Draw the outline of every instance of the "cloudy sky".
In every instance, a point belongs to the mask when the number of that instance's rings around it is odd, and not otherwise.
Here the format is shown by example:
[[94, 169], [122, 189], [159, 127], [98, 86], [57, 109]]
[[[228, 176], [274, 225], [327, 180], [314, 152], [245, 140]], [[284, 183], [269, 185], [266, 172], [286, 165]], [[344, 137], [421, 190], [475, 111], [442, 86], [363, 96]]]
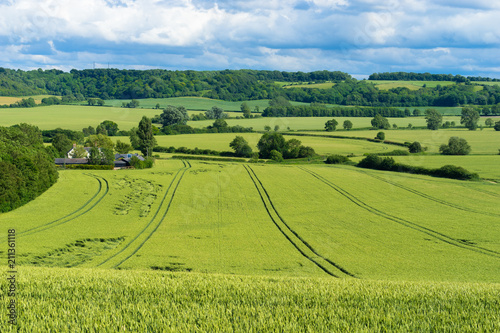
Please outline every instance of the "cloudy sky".
[[64, 70], [99, 67], [128, 68], [142, 69], [153, 68], [176, 69], [273, 69], [289, 71], [340, 70], [356, 76], [388, 71], [406, 71], [490, 76], [500, 78], [500, 1], [484, 0], [224, 0], [217, 1], [201, 0], [0, 0], [0, 67], [26, 69], [45, 68], [58, 68]]

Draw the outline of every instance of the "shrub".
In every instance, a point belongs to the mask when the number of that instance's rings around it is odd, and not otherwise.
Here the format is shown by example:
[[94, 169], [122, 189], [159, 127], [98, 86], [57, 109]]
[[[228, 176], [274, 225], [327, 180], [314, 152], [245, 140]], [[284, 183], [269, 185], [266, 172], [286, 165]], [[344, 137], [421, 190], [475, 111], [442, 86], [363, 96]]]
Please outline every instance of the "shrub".
[[385, 133], [383, 132], [378, 132], [376, 137], [375, 139], [383, 141], [384, 139], [385, 141]]
[[423, 151], [423, 149], [420, 143], [416, 141], [409, 145], [409, 152], [412, 153], [419, 153]]
[[472, 173], [463, 168], [463, 167], [451, 165], [446, 165], [438, 169], [434, 170], [433, 174], [438, 177], [449, 178], [463, 180], [475, 180], [479, 179], [479, 177], [477, 173]]
[[340, 155], [331, 155], [329, 156], [328, 156], [325, 162], [327, 164], [344, 164], [350, 161], [350, 160], [348, 157]]

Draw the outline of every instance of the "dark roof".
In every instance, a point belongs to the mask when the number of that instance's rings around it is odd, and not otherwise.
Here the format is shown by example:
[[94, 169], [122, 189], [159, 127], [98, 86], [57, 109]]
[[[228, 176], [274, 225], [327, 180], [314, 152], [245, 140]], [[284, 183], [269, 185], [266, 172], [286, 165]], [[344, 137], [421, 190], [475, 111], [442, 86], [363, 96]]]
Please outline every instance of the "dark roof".
[[119, 160], [115, 160], [114, 163], [114, 167], [124, 167], [129, 166], [129, 163], [125, 162], [127, 161]]
[[88, 159], [84, 158], [71, 158], [73, 159], [65, 158], [57, 158], [55, 159], [55, 163], [56, 165], [73, 164], [88, 164]]

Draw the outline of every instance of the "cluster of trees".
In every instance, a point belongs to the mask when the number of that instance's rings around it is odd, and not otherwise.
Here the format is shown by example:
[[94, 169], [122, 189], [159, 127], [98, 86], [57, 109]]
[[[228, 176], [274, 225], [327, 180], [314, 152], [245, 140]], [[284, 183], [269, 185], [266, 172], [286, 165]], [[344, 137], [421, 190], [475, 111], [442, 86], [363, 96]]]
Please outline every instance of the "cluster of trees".
[[58, 177], [53, 158], [52, 151], [44, 147], [41, 133], [37, 127], [25, 124], [21, 124], [10, 127], [0, 127], [0, 212], [5, 212], [16, 208], [32, 200], [45, 191], [57, 181]]
[[313, 103], [310, 105], [276, 105], [267, 107], [262, 114], [263, 117], [372, 117], [376, 114], [380, 114], [386, 117], [407, 117], [413, 114], [408, 110], [402, 110], [391, 107], [329, 107], [323, 104]]
[[308, 146], [303, 146], [300, 140], [295, 139], [285, 140], [282, 134], [274, 132], [272, 133], [265, 133], [260, 139], [257, 145], [259, 152], [259, 157], [265, 159], [271, 159], [279, 161], [283, 159], [289, 159], [311, 157], [315, 155], [314, 149]]
[[41, 100], [40, 104], [37, 104], [35, 100], [31, 97], [27, 98], [24, 98], [9, 105], [0, 105], [1, 108], [29, 108], [39, 106], [58, 105], [70, 102], [69, 100], [65, 99], [60, 99], [54, 96], [50, 96], [52, 97], [46, 97]]

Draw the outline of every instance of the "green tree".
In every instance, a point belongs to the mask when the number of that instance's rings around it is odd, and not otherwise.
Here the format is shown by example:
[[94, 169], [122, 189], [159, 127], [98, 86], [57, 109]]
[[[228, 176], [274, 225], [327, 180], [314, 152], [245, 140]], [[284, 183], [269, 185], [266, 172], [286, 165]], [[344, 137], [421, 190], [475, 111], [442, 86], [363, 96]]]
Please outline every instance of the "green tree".
[[106, 129], [104, 125], [100, 124], [96, 127], [96, 134], [108, 135], [106, 134], [108, 134]]
[[414, 109], [413, 112], [413, 116], [417, 117], [421, 115], [421, 111], [418, 109]]
[[376, 137], [374, 138], [380, 140], [382, 141], [385, 140], [385, 133], [383, 132], [378, 132]]
[[252, 150], [248, 143], [244, 138], [240, 136], [236, 136], [230, 144], [229, 144], [231, 148], [235, 151], [235, 155], [239, 157], [251, 157], [252, 155]]
[[283, 136], [283, 135], [279, 133], [274, 132], [272, 133], [267, 133], [263, 134], [259, 141], [257, 145], [259, 152], [261, 158], [271, 158], [271, 150], [275, 150], [281, 153], [286, 150], [287, 146], [286, 141]]
[[419, 153], [423, 151], [423, 149], [420, 143], [416, 141], [409, 145], [409, 152], [412, 153]]
[[75, 146], [71, 155], [72, 158], [87, 158], [87, 152], [83, 146]]
[[470, 144], [469, 146], [467, 142], [465, 139], [453, 136], [449, 140], [448, 145], [444, 144], [440, 146], [439, 150], [441, 154], [446, 155], [467, 155], [470, 153], [471, 149]]
[[330, 119], [332, 120], [328, 120], [325, 124], [325, 130], [328, 131], [335, 131], [338, 124], [338, 122], [334, 119]]
[[275, 125], [274, 130], [276, 132], [278, 132], [280, 128], [280, 126], [279, 125]]
[[223, 109], [216, 106], [213, 106], [211, 109], [205, 112], [205, 115], [207, 119], [223, 119], [228, 117], [226, 113], [225, 113]]
[[282, 155], [279, 151], [275, 150], [272, 150], [270, 153], [270, 158], [275, 161], [278, 162], [283, 162], [283, 160], [284, 160]]
[[160, 116], [161, 122], [164, 127], [169, 126], [181, 124], [179, 125], [185, 125], [189, 119], [188, 113], [187, 113], [186, 109], [182, 106], [177, 107], [169, 105], [166, 109], [164, 109], [162, 114]]
[[98, 98], [96, 102], [98, 104], [96, 105], [102, 106], [106, 103], [105, 102], [103, 99], [99, 98]]
[[500, 131], [500, 121], [499, 121], [495, 123], [494, 127], [495, 131]]
[[64, 134], [57, 133], [52, 141], [52, 146], [58, 151], [59, 157], [66, 157], [66, 155], [71, 149], [73, 145], [73, 142]]
[[431, 130], [438, 130], [442, 123], [442, 116], [437, 110], [433, 109], [428, 109], [424, 111], [426, 115], [425, 117], [427, 124], [427, 128]]
[[240, 107], [240, 108], [243, 113], [244, 118], [251, 118], [251, 110], [247, 103], [245, 102], [243, 102]]
[[135, 127], [129, 131], [130, 133], [129, 137], [131, 145], [132, 145], [133, 149], [137, 149], [136, 150], [140, 149], [140, 140], [137, 134], [137, 130], [139, 130]]
[[101, 126], [105, 128], [106, 133], [100, 133], [102, 134], [106, 134], [110, 136], [116, 136], [119, 130], [118, 126], [119, 125], [114, 122], [109, 120], [106, 120], [102, 122], [101, 123], [98, 127]]
[[228, 132], [228, 126], [227, 122], [223, 119], [216, 119], [213, 124], [213, 125], [208, 128], [211, 129], [216, 129], [218, 133], [223, 133]]
[[145, 116], [143, 116], [140, 122], [138, 127], [137, 134], [139, 138], [139, 148], [142, 152], [143, 156], [150, 157], [153, 152], [153, 149], [156, 144], [156, 140], [153, 135], [151, 119]]
[[83, 127], [82, 132], [86, 138], [86, 136], [97, 134], [96, 133], [96, 129], [91, 126], [86, 127], [88, 128], [84, 128]]
[[489, 127], [492, 127], [494, 124], [494, 122], [492, 118], [489, 118], [485, 120], [485, 125]]
[[88, 164], [93, 165], [100, 165], [102, 161], [101, 152], [99, 148], [94, 146], [95, 147], [91, 147], [89, 151]]
[[89, 136], [85, 142], [86, 147], [93, 147], [104, 148], [112, 150], [114, 149], [114, 144], [112, 140], [107, 136], [102, 134], [95, 134], [97, 135], [93, 135]]
[[117, 140], [115, 147], [115, 151], [120, 154], [128, 154], [131, 150], [132, 152], [133, 148], [130, 144], [123, 142], [122, 142], [119, 140]]
[[478, 111], [476, 109], [468, 107], [464, 107], [463, 109], [462, 107], [461, 119], [460, 123], [470, 130], [476, 130], [478, 126], [478, 120], [480, 119], [480, 115]]
[[265, 125], [264, 128], [265, 131], [269, 132], [271, 129], [272, 128], [268, 125]]
[[348, 130], [352, 129], [353, 125], [353, 123], [349, 120], [345, 120], [343, 124], [343, 128], [346, 130]]
[[373, 128], [382, 129], [389, 129], [390, 127], [389, 121], [386, 118], [379, 114], [376, 114], [374, 118], [371, 121], [372, 126]]

